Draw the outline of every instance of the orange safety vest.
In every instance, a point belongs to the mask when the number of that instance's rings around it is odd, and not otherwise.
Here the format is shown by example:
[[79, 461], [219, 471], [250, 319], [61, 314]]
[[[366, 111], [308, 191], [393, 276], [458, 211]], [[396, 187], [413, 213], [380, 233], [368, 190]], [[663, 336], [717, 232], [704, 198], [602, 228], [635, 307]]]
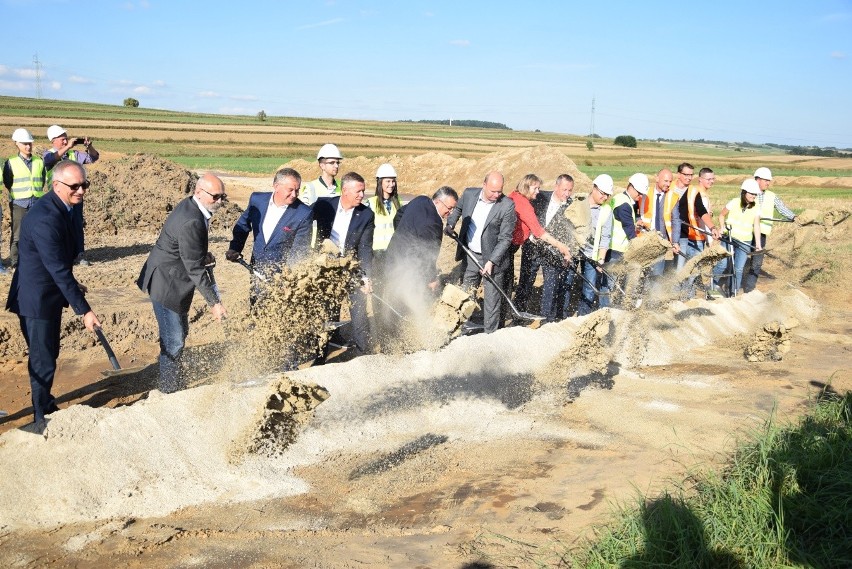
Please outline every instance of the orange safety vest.
[[[655, 228], [653, 224], [656, 214], [656, 197], [655, 192], [649, 192], [649, 194], [643, 197], [640, 207], [640, 216], [643, 222], [654, 232]], [[666, 230], [670, 237], [672, 234], [672, 212], [677, 203], [677, 195], [672, 190], [663, 193], [663, 219]]]
[[695, 218], [695, 202], [700, 196], [700, 191], [696, 188], [690, 186], [687, 193], [688, 218], [690, 226], [688, 229], [688, 239], [695, 241], [705, 241], [707, 236], [693, 228], [700, 227], [699, 222], [700, 218]]

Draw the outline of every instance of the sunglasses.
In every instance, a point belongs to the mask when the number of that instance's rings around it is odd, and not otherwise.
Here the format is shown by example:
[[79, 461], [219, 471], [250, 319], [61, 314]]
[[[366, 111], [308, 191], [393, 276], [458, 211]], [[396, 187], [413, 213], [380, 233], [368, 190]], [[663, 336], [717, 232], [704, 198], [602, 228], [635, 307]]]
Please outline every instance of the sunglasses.
[[222, 193], [214, 194], [207, 191], [202, 188], [202, 191], [207, 194], [212, 198], [214, 202], [217, 201], [221, 200], [226, 201], [227, 199], [227, 195], [226, 193]]
[[87, 190], [90, 186], [90, 182], [87, 180], [81, 183], [77, 184], [68, 184], [62, 181], [57, 179], [57, 181], [68, 187], [74, 193], [80, 190]]

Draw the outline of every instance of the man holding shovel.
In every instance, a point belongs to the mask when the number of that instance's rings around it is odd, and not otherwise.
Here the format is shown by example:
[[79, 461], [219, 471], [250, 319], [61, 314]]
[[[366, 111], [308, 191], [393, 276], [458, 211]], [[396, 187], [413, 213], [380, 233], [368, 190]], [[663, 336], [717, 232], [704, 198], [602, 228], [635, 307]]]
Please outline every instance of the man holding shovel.
[[213, 316], [218, 322], [227, 315], [208, 267], [215, 262], [208, 250], [208, 227], [210, 219], [226, 199], [223, 182], [217, 176], [207, 173], [197, 181], [193, 195], [181, 201], [169, 215], [137, 281], [140, 290], [150, 295], [159, 330], [160, 344], [159, 369], [159, 389], [164, 393], [172, 393], [185, 387], [181, 372], [181, 358], [189, 326], [188, 315], [194, 292], [197, 288], [210, 308]]
[[74, 260], [78, 254], [76, 233], [83, 229], [72, 222], [72, 207], [81, 204], [89, 184], [82, 166], [70, 160], [58, 162], [53, 171], [53, 191], [36, 201], [21, 223], [19, 247], [19, 264], [11, 283], [6, 308], [19, 316], [21, 329], [29, 350], [29, 370], [35, 426], [37, 433], [42, 434], [47, 426], [45, 416], [59, 409], [51, 392], [60, 346], [61, 317], [63, 308], [70, 305], [75, 314], [82, 316], [85, 327], [91, 332], [101, 325], [85, 298], [86, 287], [76, 281], [72, 271]]

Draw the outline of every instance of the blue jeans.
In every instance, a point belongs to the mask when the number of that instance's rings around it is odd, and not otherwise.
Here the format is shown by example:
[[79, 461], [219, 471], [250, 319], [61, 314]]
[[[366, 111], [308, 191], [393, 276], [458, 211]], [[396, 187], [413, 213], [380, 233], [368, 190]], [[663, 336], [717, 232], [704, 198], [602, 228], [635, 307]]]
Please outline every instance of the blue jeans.
[[556, 266], [545, 263], [542, 264], [543, 280], [541, 303], [541, 315], [545, 317], [547, 322], [553, 322], [568, 317], [568, 308], [570, 300], [570, 292], [573, 285], [574, 274], [570, 267]]
[[[687, 238], [680, 238], [679, 243], [680, 251], [687, 257], [679, 256], [677, 268], [679, 270], [684, 266], [687, 260], [696, 256], [702, 252], [704, 248], [705, 242], [698, 240], [691, 240]], [[694, 284], [696, 277], [692, 276], [685, 280], [681, 285], [681, 290], [688, 299], [693, 298], [695, 294], [695, 288]]]
[[584, 259], [581, 263], [584, 280], [582, 288], [582, 292], [577, 312], [581, 316], [589, 314], [595, 310], [595, 301], [598, 300], [600, 307], [605, 307], [609, 305], [609, 301], [608, 294], [602, 294], [599, 299], [593, 287], [597, 289], [602, 293], [609, 293], [606, 287], [604, 275], [595, 268], [592, 263]]
[[158, 323], [160, 340], [159, 371], [159, 390], [164, 393], [172, 393], [180, 390], [185, 387], [181, 371], [181, 358], [188, 332], [188, 314], [174, 312], [156, 301], [152, 300], [155, 317]]
[[28, 367], [31, 389], [31, 396], [35, 423], [43, 420], [44, 416], [58, 410], [55, 399], [51, 393], [56, 369], [56, 361], [59, 356], [61, 319], [41, 319], [19, 316], [20, 327], [29, 350]]
[[[761, 269], [764, 257], [762, 253], [750, 257], [750, 262], [747, 263], [747, 267], [744, 271], [742, 287], [745, 293], [750, 292], [755, 289], [757, 280]], [[766, 245], [767, 235], [761, 233], [760, 238], [761, 247], [765, 248]], [[753, 238], [751, 245], [756, 247], [756, 240]]]

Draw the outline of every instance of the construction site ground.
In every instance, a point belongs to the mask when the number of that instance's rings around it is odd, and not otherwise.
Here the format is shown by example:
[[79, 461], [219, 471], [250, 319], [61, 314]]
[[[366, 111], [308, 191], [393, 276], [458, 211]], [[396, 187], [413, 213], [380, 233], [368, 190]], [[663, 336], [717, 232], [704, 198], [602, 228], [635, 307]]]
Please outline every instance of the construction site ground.
[[[32, 433], [26, 355], [16, 316], [0, 312], [0, 409], [10, 413], [0, 421], [0, 564], [7, 567], [463, 567], [476, 561], [497, 566], [547, 566], [606, 521], [615, 505], [679, 482], [697, 469], [721, 466], [740, 439], [776, 413], [782, 420], [794, 420], [824, 389], [844, 393], [852, 387], [852, 307], [839, 275], [850, 266], [849, 203], [801, 204], [836, 213], [827, 224], [806, 228], [778, 224], [757, 291], [734, 299], [675, 301], [630, 311], [612, 309], [534, 329], [516, 325], [489, 335], [462, 336], [440, 350], [400, 355], [370, 355], [347, 361], [345, 353], [334, 353], [326, 365], [248, 378], [239, 334], [213, 321], [197, 295], [192, 309], [187, 357], [197, 365], [191, 388], [168, 397], [157, 392], [157, 331], [149, 300], [133, 285], [166, 212], [161, 200], [181, 195], [184, 173], [146, 159], [137, 163], [134, 195], [150, 197], [136, 204], [136, 230], [110, 228], [95, 203], [111, 208], [95, 187], [86, 213], [91, 220], [86, 242], [92, 266], [74, 268], [124, 369], [111, 373], [103, 350], [72, 315], [65, 313], [61, 356], [54, 389], [61, 411], [51, 416], [46, 437]], [[219, 259], [216, 276], [232, 320], [247, 319], [249, 282], [245, 268], [223, 260], [236, 209], [226, 210], [211, 237], [211, 250]], [[789, 350], [777, 361], [747, 362], [745, 351], [771, 321], [789, 324]], [[251, 191], [269, 189], [269, 179], [224, 176], [231, 202], [244, 207]], [[269, 409], [275, 401], [291, 402], [295, 417], [286, 437], [270, 435]], [[521, 149], [463, 164], [473, 173], [513, 163]], [[541, 163], [522, 166], [550, 179], [572, 163], [554, 164], [546, 155]], [[170, 176], [176, 189], [164, 197], [142, 186]], [[445, 272], [452, 270], [453, 247], [446, 240], [438, 263]], [[107, 163], [92, 169], [113, 177], [125, 166]], [[0, 300], [5, 301], [10, 279], [0, 275]]]

